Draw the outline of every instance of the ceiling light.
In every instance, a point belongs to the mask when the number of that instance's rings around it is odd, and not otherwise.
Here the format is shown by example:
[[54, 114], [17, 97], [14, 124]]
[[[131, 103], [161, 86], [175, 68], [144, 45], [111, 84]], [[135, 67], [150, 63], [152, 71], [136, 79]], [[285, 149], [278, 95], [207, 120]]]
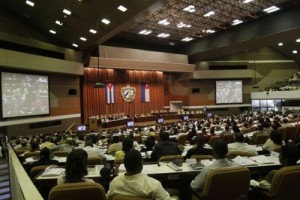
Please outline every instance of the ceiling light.
[[88, 40], [86, 38], [82, 37], [80, 37], [80, 40], [84, 41]]
[[255, 0], [244, 0], [241, 2], [246, 4], [254, 1]]
[[62, 26], [63, 24], [63, 22], [61, 22], [58, 20], [57, 20], [54, 22], [58, 25]]
[[169, 45], [174, 46], [176, 44], [173, 42], [169, 42]]
[[77, 47], [78, 47], [78, 44], [73, 43], [72, 46]]
[[297, 41], [295, 42], [299, 43], [300, 42], [300, 38], [295, 40]]
[[35, 5], [34, 2], [27, 0], [26, 0], [26, 4], [33, 7]]
[[110, 21], [104, 18], [100, 21], [105, 24], [109, 24], [110, 22]]
[[276, 11], [280, 9], [279, 8], [275, 6], [271, 6], [271, 7], [264, 9], [263, 11], [267, 13], [271, 13]]
[[297, 54], [297, 50], [293, 50], [293, 54]]
[[153, 32], [150, 30], [145, 29], [141, 31], [138, 33], [144, 35], [148, 35]]
[[90, 29], [89, 32], [95, 34], [97, 33], [97, 31], [93, 29]]
[[187, 12], [195, 12], [196, 10], [195, 11], [195, 6], [194, 5], [190, 5], [185, 8], [183, 10]]
[[66, 9], [64, 9], [63, 12], [64, 13], [68, 15], [71, 15], [71, 11], [70, 11]]
[[281, 42], [277, 44], [279, 45], [277, 46], [283, 46], [283, 43]]
[[164, 19], [160, 21], [159, 20], [158, 24], [165, 25], [169, 25], [171, 23], [166, 19]]
[[55, 34], [56, 34], [56, 31], [52, 30], [49, 30], [50, 33]]
[[166, 33], [161, 33], [156, 36], [158, 37], [165, 38], [170, 36], [170, 34]]
[[177, 26], [178, 28], [182, 28], [187, 27], [185, 28], [189, 28], [192, 26], [190, 24], [186, 24], [182, 22], [178, 23]]
[[203, 32], [210, 33], [215, 33], [215, 30], [209, 29], [207, 30], [203, 30]]
[[237, 25], [243, 23], [243, 21], [238, 19], [235, 20], [234, 19], [232, 25]]
[[188, 42], [194, 39], [191, 37], [186, 37], [181, 40], [182, 41]]
[[117, 9], [123, 12], [126, 12], [127, 10], [127, 8], [122, 5], [120, 5]]
[[215, 14], [215, 12], [214, 11], [210, 11], [203, 16], [205, 17], [209, 17]]

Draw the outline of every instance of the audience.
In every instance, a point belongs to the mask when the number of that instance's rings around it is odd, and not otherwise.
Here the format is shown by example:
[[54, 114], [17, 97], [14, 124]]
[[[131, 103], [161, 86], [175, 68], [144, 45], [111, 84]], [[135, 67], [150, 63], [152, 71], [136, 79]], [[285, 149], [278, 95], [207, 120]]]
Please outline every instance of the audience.
[[119, 136], [113, 136], [113, 143], [111, 144], [110, 145], [108, 149], [108, 153], [114, 155], [116, 151], [118, 151], [122, 150], [122, 142], [120, 142], [120, 140]]
[[185, 158], [185, 159], [189, 158], [194, 155], [212, 155], [213, 153], [212, 149], [206, 148], [204, 148], [205, 140], [205, 139], [202, 135], [198, 135], [196, 139], [196, 147], [192, 148], [188, 150], [186, 155]]
[[119, 161], [124, 159], [125, 154], [132, 149], [133, 149], [133, 140], [130, 138], [128, 137], [124, 139], [122, 143], [122, 149], [121, 151], [117, 151], [115, 154], [115, 161]]
[[65, 174], [60, 176], [57, 180], [57, 184], [69, 183], [84, 182], [95, 182], [91, 179], [88, 179], [84, 177], [84, 176], [88, 174], [87, 165], [87, 160], [88, 156], [87, 152], [82, 149], [76, 149], [74, 150], [68, 154], [65, 169]]
[[87, 153], [89, 158], [90, 157], [99, 157], [103, 160], [105, 160], [105, 158], [106, 158], [104, 154], [101, 150], [101, 149], [94, 147], [93, 142], [90, 140], [86, 140], [85, 143], [85, 147], [82, 149], [85, 150]]
[[40, 151], [40, 159], [32, 164], [32, 166], [50, 165], [57, 165], [60, 163], [56, 160], [51, 159], [51, 153], [50, 149], [49, 149], [46, 147], [44, 148]]
[[126, 174], [120, 174], [111, 181], [109, 186], [109, 190], [107, 193], [107, 199], [111, 199], [113, 195], [119, 194], [123, 195], [141, 197], [148, 197], [152, 199], [161, 200], [175, 200], [176, 198], [170, 197], [169, 193], [164, 189], [159, 181], [155, 179], [150, 177], [142, 172], [143, 166], [143, 160], [140, 152], [134, 149], [127, 152], [124, 158], [124, 163], [126, 170]]

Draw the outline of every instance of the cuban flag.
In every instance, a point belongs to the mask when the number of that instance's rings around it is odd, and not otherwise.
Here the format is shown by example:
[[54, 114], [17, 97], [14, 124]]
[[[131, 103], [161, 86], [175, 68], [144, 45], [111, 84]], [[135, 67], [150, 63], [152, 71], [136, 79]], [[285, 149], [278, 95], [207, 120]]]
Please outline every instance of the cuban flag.
[[141, 86], [141, 96], [142, 102], [150, 102], [150, 91], [149, 84], [145, 83], [142, 83]]
[[105, 92], [106, 102], [107, 104], [111, 104], [115, 103], [115, 85], [111, 83], [107, 83], [105, 87]]

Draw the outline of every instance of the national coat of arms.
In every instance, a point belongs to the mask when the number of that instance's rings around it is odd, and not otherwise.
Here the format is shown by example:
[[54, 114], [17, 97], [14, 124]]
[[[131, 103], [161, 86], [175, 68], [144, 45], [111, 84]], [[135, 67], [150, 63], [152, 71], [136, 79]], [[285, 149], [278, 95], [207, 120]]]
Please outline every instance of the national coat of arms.
[[131, 88], [128, 84], [126, 87], [122, 87], [121, 90], [121, 95], [124, 101], [127, 102], [132, 102], [135, 98], [136, 92], [136, 88], [132, 87]]

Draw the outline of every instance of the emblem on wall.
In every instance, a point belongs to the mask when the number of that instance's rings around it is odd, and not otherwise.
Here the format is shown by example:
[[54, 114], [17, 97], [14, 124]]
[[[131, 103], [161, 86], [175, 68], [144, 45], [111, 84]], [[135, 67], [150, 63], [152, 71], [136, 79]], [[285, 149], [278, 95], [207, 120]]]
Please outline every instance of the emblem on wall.
[[124, 101], [127, 102], [132, 102], [135, 98], [136, 92], [136, 88], [132, 87], [131, 88], [128, 84], [126, 87], [122, 87], [121, 90], [121, 95]]

